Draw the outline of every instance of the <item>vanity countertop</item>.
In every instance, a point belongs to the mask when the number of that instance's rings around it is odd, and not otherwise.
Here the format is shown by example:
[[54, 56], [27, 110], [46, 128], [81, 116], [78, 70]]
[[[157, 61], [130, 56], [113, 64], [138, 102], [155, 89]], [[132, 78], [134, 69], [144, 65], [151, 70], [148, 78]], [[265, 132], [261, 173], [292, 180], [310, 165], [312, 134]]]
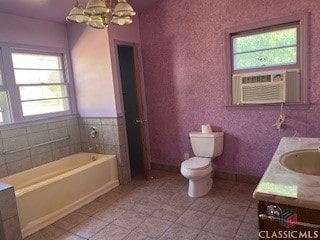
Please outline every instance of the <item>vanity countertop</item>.
[[273, 202], [283, 204], [295, 206], [320, 210], [320, 176], [316, 176], [299, 173], [290, 170], [281, 165], [279, 160], [282, 155], [288, 152], [303, 149], [318, 149], [320, 145], [320, 138], [307, 138], [285, 137], [282, 138], [276, 151], [267, 169], [255, 190], [252, 196], [257, 200]]

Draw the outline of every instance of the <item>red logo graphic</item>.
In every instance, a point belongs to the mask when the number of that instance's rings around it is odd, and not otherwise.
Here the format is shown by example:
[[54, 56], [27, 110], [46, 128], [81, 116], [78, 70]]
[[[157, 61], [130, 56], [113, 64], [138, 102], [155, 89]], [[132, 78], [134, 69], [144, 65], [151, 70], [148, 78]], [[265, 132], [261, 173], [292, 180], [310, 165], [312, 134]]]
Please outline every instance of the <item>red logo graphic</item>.
[[290, 228], [296, 225], [297, 223], [297, 215], [294, 211], [286, 209], [287, 210], [282, 211], [279, 218], [279, 222], [281, 225], [287, 227], [285, 228]]

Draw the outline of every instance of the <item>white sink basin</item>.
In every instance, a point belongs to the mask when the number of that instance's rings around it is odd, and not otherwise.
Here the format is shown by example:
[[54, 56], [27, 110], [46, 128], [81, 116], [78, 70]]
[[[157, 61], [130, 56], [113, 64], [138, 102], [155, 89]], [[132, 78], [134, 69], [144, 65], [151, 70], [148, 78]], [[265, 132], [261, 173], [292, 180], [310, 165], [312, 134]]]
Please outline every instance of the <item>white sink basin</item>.
[[280, 163], [285, 167], [293, 171], [309, 175], [320, 176], [320, 151], [316, 149], [302, 149], [304, 150], [300, 150], [289, 152], [285, 154], [280, 157]]

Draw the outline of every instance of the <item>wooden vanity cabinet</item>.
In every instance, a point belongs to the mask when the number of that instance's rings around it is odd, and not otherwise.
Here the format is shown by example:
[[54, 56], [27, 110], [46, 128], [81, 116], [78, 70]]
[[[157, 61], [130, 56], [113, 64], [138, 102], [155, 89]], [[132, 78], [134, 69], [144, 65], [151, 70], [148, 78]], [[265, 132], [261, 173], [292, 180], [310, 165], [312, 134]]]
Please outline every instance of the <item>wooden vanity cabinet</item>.
[[[320, 228], [309, 227], [296, 225], [291, 227], [292, 228], [287, 228], [281, 225], [277, 220], [272, 220], [274, 221], [268, 219], [264, 220], [259, 217], [259, 231], [266, 231], [260, 233], [259, 239], [279, 239], [280, 238], [272, 237], [272, 233], [281, 231], [283, 236], [285, 230], [289, 235], [288, 231], [289, 232], [294, 235], [281, 239], [320, 239]], [[317, 210], [299, 207], [281, 204], [263, 201], [259, 201], [258, 208], [258, 214], [266, 214], [268, 205], [275, 205], [281, 208], [283, 211], [287, 209], [294, 211], [297, 215], [297, 221], [306, 223], [315, 224], [320, 226], [320, 210]], [[300, 237], [297, 238], [299, 232], [307, 233], [308, 238]], [[268, 234], [268, 238], [265, 235]], [[298, 231], [293, 233], [293, 231]]]

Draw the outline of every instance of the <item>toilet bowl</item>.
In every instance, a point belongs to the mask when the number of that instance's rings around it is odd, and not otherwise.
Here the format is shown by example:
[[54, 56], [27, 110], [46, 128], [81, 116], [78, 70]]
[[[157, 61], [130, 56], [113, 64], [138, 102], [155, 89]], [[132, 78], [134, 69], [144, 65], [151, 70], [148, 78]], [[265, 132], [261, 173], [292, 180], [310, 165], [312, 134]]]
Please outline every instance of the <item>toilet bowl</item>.
[[223, 146], [223, 132], [214, 132], [208, 133], [196, 132], [192, 132], [189, 135], [190, 137], [192, 148], [195, 155], [196, 156], [182, 162], [180, 170], [181, 174], [189, 180], [188, 195], [191, 197], [200, 197], [206, 195], [210, 190], [212, 186], [212, 176], [213, 168], [211, 163], [212, 159], [222, 154]]
[[212, 170], [213, 170], [210, 158], [206, 158], [194, 157], [185, 161], [181, 164], [181, 168], [180, 170], [182, 175], [187, 178], [189, 179], [188, 195], [191, 197], [200, 197], [207, 194], [210, 190], [212, 186]]

